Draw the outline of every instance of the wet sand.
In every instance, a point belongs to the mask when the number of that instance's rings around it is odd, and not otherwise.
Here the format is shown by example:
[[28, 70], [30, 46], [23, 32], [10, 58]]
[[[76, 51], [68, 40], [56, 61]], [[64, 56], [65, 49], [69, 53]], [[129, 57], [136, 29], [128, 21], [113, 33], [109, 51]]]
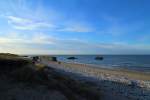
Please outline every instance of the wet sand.
[[98, 67], [100, 68], [90, 65], [83, 64], [71, 63], [67, 63], [61, 62], [60, 66], [61, 65], [62, 65], [66, 67], [67, 68], [81, 69], [85, 69], [89, 71], [93, 70], [95, 73], [99, 73], [106, 74], [114, 75], [118, 77], [125, 77], [129, 79], [133, 79], [146, 81], [150, 81], [150, 73], [139, 72], [137, 71], [132, 71], [124, 69], [112, 69], [104, 68]]
[[67, 70], [86, 73], [88, 74], [95, 75], [93, 74], [100, 76], [98, 75], [112, 76], [120, 78], [125, 78], [131, 80], [149, 81], [150, 81], [150, 73], [139, 72], [137, 71], [132, 71], [124, 69], [112, 69], [97, 67], [90, 65], [85, 64], [71, 63], [59, 62], [61, 63], [56, 62], [48, 61], [45, 62], [44, 60], [45, 63], [49, 65], [49, 64], [52, 65], [57, 66], [59, 68], [65, 68]]

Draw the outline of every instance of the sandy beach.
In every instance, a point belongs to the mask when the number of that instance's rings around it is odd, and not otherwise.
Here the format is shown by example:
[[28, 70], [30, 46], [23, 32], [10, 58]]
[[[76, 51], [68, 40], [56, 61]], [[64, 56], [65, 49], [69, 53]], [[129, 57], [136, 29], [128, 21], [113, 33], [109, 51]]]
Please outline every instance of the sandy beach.
[[147, 73], [116, 69], [111, 69], [99, 68], [94, 66], [82, 64], [72, 63], [66, 63], [57, 61], [54, 57], [45, 56], [33, 57], [39, 59], [35, 61], [33, 58], [25, 58], [17, 55], [7, 54], [1, 54], [0, 65], [1, 65], [0, 78], [0, 98], [3, 100], [35, 100], [33, 99], [40, 100], [150, 100], [150, 85], [149, 74]]
[[[136, 80], [142, 82], [149, 83], [150, 81], [150, 74], [148, 73], [140, 72], [136, 71], [132, 71], [123, 69], [112, 69], [104, 68], [98, 67], [100, 68], [90, 65], [83, 64], [73, 63], [67, 63], [63, 62], [57, 63], [59, 62], [46, 61], [42, 61], [43, 63], [52, 67], [53, 67], [66, 70], [66, 71], [79, 73], [87, 76], [93, 76], [103, 80], [103, 79], [114, 80], [122, 82]], [[150, 88], [150, 87], [147, 83], [147, 87]], [[141, 85], [142, 87], [142, 84]]]
[[[110, 100], [107, 97], [108, 95], [112, 97], [112, 100], [119, 99], [114, 97], [121, 97], [122, 99], [123, 100], [149, 100], [150, 98], [150, 74], [146, 73], [139, 72], [135, 71], [124, 70], [120, 69], [116, 70], [117, 69], [111, 69], [99, 68], [89, 65], [73, 63], [55, 62], [49, 61], [43, 58], [42, 63], [56, 69], [64, 71], [66, 73], [71, 73], [70, 76], [74, 76], [71, 74], [77, 74], [80, 81], [83, 81], [87, 79], [87, 80], [92, 81], [98, 85], [104, 93], [106, 100]], [[114, 96], [115, 95], [117, 96]]]
[[141, 72], [125, 70], [121, 69], [113, 69], [99, 68], [92, 65], [79, 64], [75, 63], [68, 63], [60, 62], [48, 56], [39, 56], [37, 61], [35, 61], [31, 58], [25, 58], [20, 56], [8, 54], [1, 54], [0, 65], [1, 65], [0, 78], [0, 99], [5, 100], [35, 100], [33, 99], [40, 100], [150, 100], [150, 83], [149, 74]]
[[150, 76], [149, 78], [150, 74], [148, 73], [140, 72], [136, 71], [132, 71], [124, 69], [111, 69], [99, 67], [97, 67], [93, 65], [84, 64], [72, 63], [67, 63], [61, 62], [61, 64], [59, 65], [65, 66], [63, 67], [74, 69], [72, 68], [85, 70], [90, 73], [91, 72], [93, 71], [93, 74], [100, 73], [102, 74], [113, 75], [117, 77], [125, 77], [129, 79], [133, 79], [146, 81], [150, 81]]

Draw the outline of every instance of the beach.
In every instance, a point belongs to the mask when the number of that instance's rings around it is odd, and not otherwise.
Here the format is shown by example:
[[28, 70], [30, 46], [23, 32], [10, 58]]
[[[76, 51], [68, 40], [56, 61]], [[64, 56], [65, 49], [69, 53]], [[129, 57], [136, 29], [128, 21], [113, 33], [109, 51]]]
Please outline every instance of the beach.
[[[132, 71], [120, 69], [116, 70], [117, 69], [112, 69], [98, 68], [90, 65], [73, 63], [57, 62], [50, 61], [46, 59], [42, 59], [42, 63], [48, 66], [59, 70], [64, 72], [66, 75], [66, 73], [70, 73], [69, 75], [80, 80], [81, 81], [87, 80], [91, 82], [96, 83], [97, 86], [101, 88], [101, 90], [107, 98], [108, 94], [109, 95], [113, 97], [116, 97], [114, 96], [115, 94], [117, 98], [118, 97], [125, 98], [121, 100], [138, 100], [136, 99], [143, 100], [149, 100], [150, 98], [150, 74], [136, 71]], [[114, 100], [116, 99], [111, 99]], [[113, 94], [113, 96], [111, 95]]]
[[73, 63], [69, 63], [57, 61], [56, 57], [42, 56], [26, 57], [17, 55], [7, 54], [0, 54], [0, 62], [1, 68], [0, 75], [0, 99], [5, 100], [43, 100], [150, 100], [150, 83], [149, 74], [144, 72], [132, 71], [120, 69], [111, 69], [96, 67], [92, 65], [84, 64]]

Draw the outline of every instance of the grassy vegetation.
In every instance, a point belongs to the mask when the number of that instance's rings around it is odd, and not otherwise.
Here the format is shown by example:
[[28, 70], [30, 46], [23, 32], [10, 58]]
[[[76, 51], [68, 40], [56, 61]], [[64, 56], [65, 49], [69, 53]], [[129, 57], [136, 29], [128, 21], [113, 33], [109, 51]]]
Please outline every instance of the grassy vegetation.
[[7, 53], [0, 53], [0, 59], [9, 59], [19, 57], [18, 55]]
[[44, 69], [45, 67], [45, 65], [38, 63], [36, 64], [35, 65], [35, 69], [39, 71]]
[[[13, 72], [11, 76], [13, 76], [15, 79], [16, 80], [20, 82], [31, 83], [29, 84], [34, 85], [41, 84], [47, 86], [48, 89], [51, 90], [57, 90], [64, 94], [68, 99], [69, 100], [81, 100], [81, 98], [85, 98], [85, 100], [100, 100], [100, 95], [101, 93], [94, 87], [84, 83], [82, 83], [69, 77], [70, 76], [64, 76], [59, 73], [54, 70], [56, 69], [48, 68], [45, 66], [42, 70], [40, 66], [40, 70], [34, 70], [29, 67], [24, 67], [20, 69]], [[48, 69], [48, 72], [45, 70]], [[35, 67], [37, 67], [36, 65]]]
[[1, 52], [0, 57], [0, 73], [10, 73], [10, 72], [19, 68], [21, 68], [27, 65], [33, 63], [29, 60], [21, 58], [17, 55], [11, 54], [2, 54]]
[[50, 83], [49, 81], [50, 84], [48, 84], [49, 88], [57, 89], [58, 90], [62, 91], [62, 93], [64, 93], [69, 100], [80, 100], [79, 96], [80, 97], [85, 98], [85, 100], [100, 100], [101, 94], [97, 89], [97, 88], [88, 84], [84, 83], [81, 82], [73, 79], [68, 76], [65, 75], [65, 76], [57, 72], [53, 69], [49, 69], [51, 70], [50, 75], [50, 81], [49, 79]]
[[41, 64], [34, 64], [29, 60], [21, 58], [19, 56], [11, 54], [1, 54], [0, 57], [0, 73], [2, 74], [6, 74], [7, 76], [8, 77], [12, 79], [16, 82], [28, 83], [31, 86], [39, 85], [38, 84], [47, 86], [48, 89], [53, 90], [57, 90], [64, 94], [68, 99], [69, 100], [81, 100], [83, 97], [84, 99], [85, 100], [100, 100], [100, 92], [95, 88], [94, 87], [84, 83], [82, 83], [69, 77], [70, 76], [65, 76], [61, 74], [54, 69], [47, 67]]
[[57, 62], [57, 57], [51, 56], [40, 56], [40, 58], [41, 58], [48, 61], [53, 61]]

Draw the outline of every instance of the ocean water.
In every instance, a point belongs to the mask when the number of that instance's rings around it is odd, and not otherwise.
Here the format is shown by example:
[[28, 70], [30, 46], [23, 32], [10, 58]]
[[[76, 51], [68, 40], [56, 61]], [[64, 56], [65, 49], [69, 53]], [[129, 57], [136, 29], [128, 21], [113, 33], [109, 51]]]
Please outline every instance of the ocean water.
[[[102, 60], [95, 60], [96, 55], [56, 55], [56, 56], [58, 60], [59, 61], [72, 63], [76, 63], [89, 64], [94, 65], [96, 67], [110, 68], [115, 69], [125, 69], [138, 71], [150, 73], [150, 55], [101, 55], [105, 58]], [[79, 59], [71, 60], [67, 59], [68, 57], [72, 57], [71, 56], [78, 58]]]

